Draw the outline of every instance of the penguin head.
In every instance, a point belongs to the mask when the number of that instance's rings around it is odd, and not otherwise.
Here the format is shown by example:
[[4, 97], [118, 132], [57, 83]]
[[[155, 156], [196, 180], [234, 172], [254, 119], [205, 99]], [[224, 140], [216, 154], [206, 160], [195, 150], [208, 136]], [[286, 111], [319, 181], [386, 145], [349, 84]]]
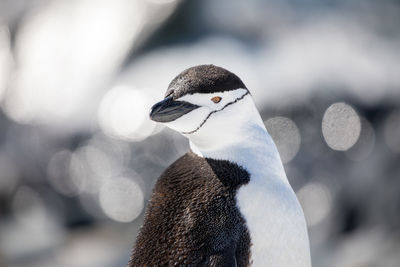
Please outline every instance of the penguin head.
[[224, 135], [224, 131], [228, 131], [233, 127], [240, 127], [241, 122], [246, 119], [243, 115], [248, 113], [249, 106], [254, 107], [249, 91], [239, 77], [226, 69], [212, 65], [201, 65], [187, 69], [174, 78], [170, 84], [163, 100], [155, 104], [151, 109], [150, 118], [156, 122], [160, 122], [173, 129], [185, 135], [191, 139], [194, 136], [211, 134], [214, 135]]

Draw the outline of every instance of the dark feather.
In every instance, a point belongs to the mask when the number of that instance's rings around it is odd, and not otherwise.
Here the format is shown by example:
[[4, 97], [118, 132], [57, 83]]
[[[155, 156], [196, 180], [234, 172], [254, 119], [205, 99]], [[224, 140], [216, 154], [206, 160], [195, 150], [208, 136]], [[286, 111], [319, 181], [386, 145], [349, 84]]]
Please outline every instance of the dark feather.
[[247, 266], [250, 258], [250, 237], [245, 222], [236, 205], [235, 195], [238, 188], [249, 181], [249, 176], [248, 172], [236, 164], [226, 161], [202, 158], [191, 152], [188, 152], [166, 169], [157, 182], [147, 209], [144, 223], [138, 235], [131, 259], [128, 266], [236, 266]]

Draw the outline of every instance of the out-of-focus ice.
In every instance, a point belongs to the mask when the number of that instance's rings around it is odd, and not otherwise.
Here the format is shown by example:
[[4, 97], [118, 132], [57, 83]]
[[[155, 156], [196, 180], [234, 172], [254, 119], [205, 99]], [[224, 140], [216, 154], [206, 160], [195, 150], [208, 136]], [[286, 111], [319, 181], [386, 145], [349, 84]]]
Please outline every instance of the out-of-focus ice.
[[316, 225], [326, 218], [329, 213], [330, 213], [332, 204], [332, 198], [331, 194], [329, 190], [326, 186], [321, 183], [309, 183], [300, 189], [297, 193], [297, 195], [304, 211], [308, 227], [311, 227]]
[[[114, 73], [132, 48], [140, 45], [146, 36], [152, 32], [154, 28], [166, 19], [174, 9], [177, 1], [152, 2], [143, 0], [133, 1], [128, 0], [100, 1], [95, 4], [89, 0], [80, 1], [52, 1], [38, 10], [27, 14], [21, 24], [20, 29], [17, 33], [15, 47], [17, 69], [9, 90], [5, 97], [4, 110], [11, 119], [21, 123], [37, 123], [46, 124], [58, 128], [68, 129], [85, 128], [94, 112], [101, 94], [107, 87]], [[68, 125], [63, 124], [64, 120], [68, 120]], [[4, 42], [0, 41], [1, 48]], [[1, 79], [7, 77], [0, 75]]]
[[157, 100], [146, 94], [144, 90], [131, 89], [131, 88], [124, 86], [118, 86], [108, 91], [101, 101], [98, 113], [98, 118], [100, 126], [105, 133], [113, 137], [133, 141], [139, 141], [149, 136], [154, 130], [156, 126], [156, 123], [150, 120], [149, 117], [150, 108]]
[[361, 122], [359, 116], [351, 106], [345, 103], [335, 103], [330, 106], [325, 112], [322, 122], [322, 131], [324, 138], [326, 142], [332, 149], [342, 151], [348, 150], [350, 148], [356, 143], [360, 135], [361, 129]]
[[295, 157], [300, 147], [301, 141], [301, 137], [298, 129], [294, 121], [288, 118], [284, 117], [273, 117], [264, 122], [269, 133], [273, 139], [278, 149], [281, 159], [283, 163], [287, 163]]
[[139, 185], [134, 181], [130, 179], [122, 177], [118, 177], [114, 179], [110, 179], [104, 183], [100, 190], [99, 198], [101, 207], [107, 216], [117, 221], [124, 222], [130, 222], [137, 218], [140, 214], [143, 208], [144, 204], [143, 193]]

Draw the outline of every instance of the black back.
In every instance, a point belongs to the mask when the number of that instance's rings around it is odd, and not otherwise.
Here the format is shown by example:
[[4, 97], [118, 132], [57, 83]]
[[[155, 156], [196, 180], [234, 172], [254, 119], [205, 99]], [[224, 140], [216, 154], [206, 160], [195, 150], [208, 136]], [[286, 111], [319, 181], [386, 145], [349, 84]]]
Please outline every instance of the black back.
[[190, 151], [168, 167], [158, 180], [156, 184], [146, 212], [144, 223], [138, 235], [131, 259], [128, 266], [248, 266], [250, 256], [250, 237], [245, 222], [236, 205], [235, 196], [238, 187], [249, 182], [249, 175], [247, 171], [235, 164], [226, 161], [202, 158]]
[[212, 93], [233, 90], [240, 88], [247, 89], [246, 87], [239, 77], [227, 70], [223, 68], [212, 65], [199, 65], [185, 70], [172, 80], [166, 92], [166, 96], [172, 95], [173, 99], [176, 99], [187, 94], [202, 93]]

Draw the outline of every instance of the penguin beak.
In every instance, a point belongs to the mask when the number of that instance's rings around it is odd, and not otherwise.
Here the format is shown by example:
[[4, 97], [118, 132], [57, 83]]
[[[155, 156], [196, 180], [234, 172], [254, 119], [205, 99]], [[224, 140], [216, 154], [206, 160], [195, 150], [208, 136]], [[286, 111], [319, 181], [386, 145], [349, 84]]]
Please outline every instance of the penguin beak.
[[157, 103], [151, 108], [150, 117], [153, 121], [160, 122], [171, 122], [195, 109], [199, 108], [201, 106], [196, 105], [183, 101], [174, 101], [171, 95], [163, 100]]

